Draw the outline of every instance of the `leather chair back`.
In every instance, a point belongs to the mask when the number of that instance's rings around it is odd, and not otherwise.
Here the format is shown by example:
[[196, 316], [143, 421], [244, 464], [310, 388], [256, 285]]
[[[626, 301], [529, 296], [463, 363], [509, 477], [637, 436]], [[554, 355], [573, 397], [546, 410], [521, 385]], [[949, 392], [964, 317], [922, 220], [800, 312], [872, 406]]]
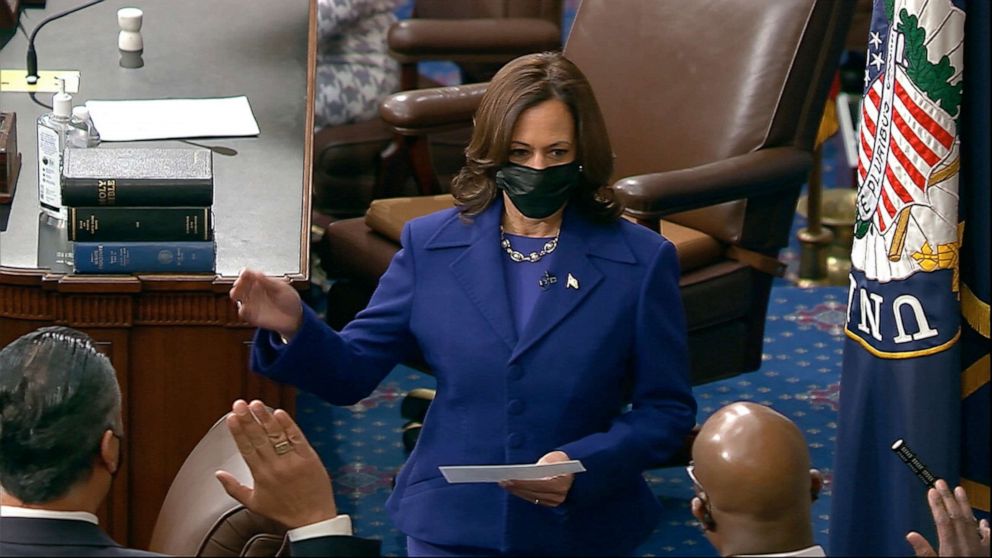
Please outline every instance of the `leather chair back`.
[[537, 18], [546, 19], [555, 23], [560, 22], [562, 10], [562, 0], [415, 0], [413, 11], [413, 17], [432, 19], [502, 18]]
[[[563, 0], [414, 0], [413, 18], [432, 19], [497, 19], [504, 18], [543, 19], [560, 28], [563, 8]], [[498, 61], [476, 61], [462, 60], [455, 62], [461, 73], [462, 83], [488, 82], [504, 63], [515, 57], [515, 54]], [[455, 159], [458, 168], [462, 165], [461, 152], [467, 144], [468, 134], [455, 135], [451, 140], [459, 147]]]
[[181, 556], [265, 556], [286, 555], [287, 549], [284, 543], [286, 529], [279, 524], [251, 512], [229, 496], [214, 476], [215, 470], [222, 469], [231, 473], [243, 484], [251, 486], [252, 477], [222, 417], [209, 430], [190, 454], [171, 485], [155, 525], [149, 549], [158, 553]]
[[[809, 0], [752, 0], [728, 3], [724, 0], [625, 2], [622, 10], [611, 2], [584, 2], [577, 13], [564, 53], [583, 70], [596, 92], [616, 155], [614, 179], [643, 174], [688, 168], [752, 152], [764, 147], [793, 146], [811, 151], [820, 119], [807, 117], [808, 113], [818, 114], [822, 108], [811, 105], [824, 96], [815, 90], [829, 84], [811, 78], [829, 61], [820, 60], [822, 41], [812, 41], [803, 34], [830, 32], [822, 23], [834, 11], [828, 2]], [[734, 202], [715, 207], [670, 216], [665, 219], [698, 229], [727, 242], [739, 241], [744, 202]], [[665, 53], [645, 61], [637, 52]], [[672, 52], [671, 45], [686, 45]]]

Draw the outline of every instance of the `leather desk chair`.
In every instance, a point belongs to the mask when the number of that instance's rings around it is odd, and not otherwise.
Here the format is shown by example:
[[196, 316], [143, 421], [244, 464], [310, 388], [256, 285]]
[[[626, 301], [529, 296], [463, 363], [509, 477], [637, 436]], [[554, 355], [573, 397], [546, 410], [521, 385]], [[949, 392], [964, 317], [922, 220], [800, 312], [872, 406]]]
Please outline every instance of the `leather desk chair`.
[[[418, 62], [444, 60], [458, 64], [462, 83], [487, 80], [505, 63], [523, 54], [561, 48], [562, 0], [415, 0], [412, 17], [394, 24], [388, 34], [389, 53], [401, 63], [401, 91], [439, 85], [418, 75]], [[316, 131], [313, 144], [313, 173], [314, 209], [332, 218], [362, 215], [372, 199], [411, 193], [434, 193], [460, 169], [471, 128], [463, 123], [427, 141], [396, 135], [391, 126], [378, 119], [351, 124], [323, 128]], [[440, 182], [434, 177], [435, 170], [443, 175]]]
[[[853, 0], [701, 0], [689, 1], [628, 0], [622, 10], [608, 0], [584, 0], [580, 5], [564, 52], [589, 78], [605, 118], [616, 156], [614, 186], [627, 205], [627, 217], [662, 233], [677, 245], [682, 273], [680, 284], [688, 323], [692, 381], [696, 385], [757, 369], [761, 363], [764, 324], [773, 276], [783, 269], [776, 256], [787, 243], [797, 198], [811, 168], [813, 145], [828, 89], [852, 15]], [[327, 227], [328, 266], [338, 280], [329, 292], [328, 323], [340, 328], [364, 305], [398, 247], [399, 230], [407, 219], [450, 205], [450, 197], [377, 200], [364, 218], [342, 220]], [[485, 83], [392, 95], [379, 108], [385, 120], [407, 135], [428, 133], [470, 118], [486, 87]]]
[[253, 513], [228, 496], [214, 475], [215, 470], [222, 469], [231, 473], [243, 484], [251, 486], [252, 476], [222, 418], [215, 423], [192, 451], [176, 476], [168, 492], [155, 525], [149, 548], [153, 552], [179, 556], [265, 556], [288, 555], [288, 544], [284, 545], [286, 529], [278, 523]]

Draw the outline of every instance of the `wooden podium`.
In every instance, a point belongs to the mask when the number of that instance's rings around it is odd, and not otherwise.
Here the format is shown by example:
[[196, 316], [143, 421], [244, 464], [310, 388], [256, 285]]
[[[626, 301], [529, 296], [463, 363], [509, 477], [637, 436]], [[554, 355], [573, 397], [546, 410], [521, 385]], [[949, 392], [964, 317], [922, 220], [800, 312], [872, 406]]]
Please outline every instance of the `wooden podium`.
[[[139, 145], [180, 147], [190, 144], [214, 148], [215, 201], [213, 206], [217, 247], [217, 275], [71, 275], [71, 245], [66, 241], [64, 225], [42, 213], [38, 203], [36, 118], [46, 110], [24, 93], [2, 92], [3, 111], [16, 111], [23, 163], [13, 204], [0, 212], [0, 347], [41, 325], [62, 324], [88, 332], [112, 360], [122, 389], [125, 432], [123, 464], [101, 517], [101, 523], [120, 544], [146, 548], [161, 504], [176, 472], [196, 443], [237, 398], [259, 398], [273, 406], [293, 409], [295, 393], [248, 371], [252, 329], [239, 319], [226, 294], [242, 266], [289, 278], [300, 289], [308, 284], [309, 270], [310, 160], [313, 118], [316, 0], [280, 0], [276, 2], [245, 2], [241, 0], [172, 0], [163, 3], [110, 0], [48, 24], [35, 41], [41, 70], [79, 70], [81, 83], [73, 104], [88, 100], [247, 96], [261, 131], [258, 137], [143, 142]], [[142, 67], [125, 68], [117, 47], [117, 8], [134, 5], [144, 10]], [[24, 69], [26, 41], [19, 33], [0, 51], [0, 68]], [[80, 4], [72, 0], [49, 0], [45, 9], [22, 13], [21, 19], [28, 33], [45, 17]], [[37, 98], [49, 105], [51, 93], [38, 93]], [[104, 143], [99, 150], [125, 145]]]

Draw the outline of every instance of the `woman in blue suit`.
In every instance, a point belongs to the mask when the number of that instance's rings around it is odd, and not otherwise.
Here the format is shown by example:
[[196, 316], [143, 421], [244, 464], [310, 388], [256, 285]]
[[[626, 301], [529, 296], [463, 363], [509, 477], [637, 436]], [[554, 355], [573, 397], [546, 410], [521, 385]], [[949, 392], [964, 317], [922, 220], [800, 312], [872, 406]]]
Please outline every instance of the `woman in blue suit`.
[[[661, 508], [641, 474], [676, 453], [694, 423], [696, 406], [690, 390], [684, 316], [678, 288], [679, 268], [674, 246], [657, 233], [619, 218], [622, 209], [607, 184], [612, 170], [612, 153], [603, 119], [588, 82], [577, 67], [558, 53], [525, 56], [508, 64], [492, 80], [476, 114], [466, 165], [451, 186], [458, 207], [410, 221], [402, 233], [402, 247], [381, 279], [368, 307], [339, 333], [324, 324], [286, 283], [246, 269], [230, 291], [242, 318], [261, 328], [255, 340], [252, 368], [271, 378], [298, 386], [335, 404], [349, 405], [368, 395], [396, 364], [419, 353], [437, 377], [437, 391], [416, 447], [398, 477], [387, 507], [398, 528], [408, 536], [409, 555], [620, 554], [631, 552], [652, 532]], [[451, 465], [546, 463], [579, 459], [587, 471], [539, 480], [448, 485], [437, 467]]]

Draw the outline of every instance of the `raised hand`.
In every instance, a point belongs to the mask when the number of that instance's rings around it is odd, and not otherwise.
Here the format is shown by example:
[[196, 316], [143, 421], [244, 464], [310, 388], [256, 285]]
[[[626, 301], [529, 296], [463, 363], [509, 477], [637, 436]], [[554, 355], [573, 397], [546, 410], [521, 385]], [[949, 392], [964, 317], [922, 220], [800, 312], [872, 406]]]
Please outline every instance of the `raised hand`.
[[320, 459], [290, 416], [281, 409], [271, 413], [261, 401], [252, 401], [250, 406], [241, 399], [233, 403], [232, 412], [226, 419], [226, 423], [254, 479], [253, 489], [243, 485], [231, 474], [225, 471], [217, 471], [216, 476], [228, 494], [251, 511], [274, 520], [292, 529], [334, 518], [337, 514], [330, 478]]
[[990, 556], [990, 531], [989, 522], [983, 519], [980, 523], [976, 520], [964, 489], [959, 486], [952, 493], [945, 480], [939, 478], [927, 494], [928, 501], [937, 529], [938, 547], [936, 551], [925, 537], [915, 531], [907, 534], [906, 538], [918, 556]]
[[270, 277], [260, 272], [244, 268], [228, 294], [237, 306], [239, 317], [256, 327], [275, 331], [287, 339], [291, 338], [299, 328], [302, 320], [302, 303], [298, 293], [287, 280]]

